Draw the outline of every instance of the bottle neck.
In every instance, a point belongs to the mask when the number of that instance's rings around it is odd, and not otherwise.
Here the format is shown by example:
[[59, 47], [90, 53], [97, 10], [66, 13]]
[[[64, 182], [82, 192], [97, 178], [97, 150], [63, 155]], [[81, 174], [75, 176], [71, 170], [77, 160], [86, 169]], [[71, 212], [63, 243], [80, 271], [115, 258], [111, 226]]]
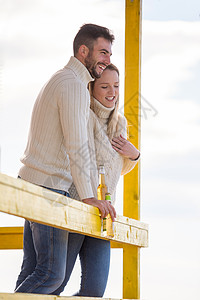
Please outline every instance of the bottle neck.
[[99, 184], [101, 184], [105, 185], [105, 175], [100, 173], [99, 176]]

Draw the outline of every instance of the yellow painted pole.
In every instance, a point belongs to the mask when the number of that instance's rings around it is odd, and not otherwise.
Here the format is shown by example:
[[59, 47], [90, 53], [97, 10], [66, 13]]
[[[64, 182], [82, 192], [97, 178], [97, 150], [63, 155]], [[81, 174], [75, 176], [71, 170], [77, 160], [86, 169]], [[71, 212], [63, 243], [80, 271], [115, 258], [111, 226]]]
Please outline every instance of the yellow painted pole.
[[[141, 32], [142, 10], [142, 0], [126, 0], [125, 25], [125, 95], [124, 112], [128, 122], [129, 140], [140, 150], [140, 88], [141, 66]], [[123, 299], [140, 299], [140, 249], [137, 247], [126, 245], [123, 249]], [[139, 165], [137, 165], [132, 172], [124, 176], [124, 210], [123, 212], [124, 216], [130, 217], [139, 220], [140, 218], [140, 181], [139, 183], [140, 176]]]

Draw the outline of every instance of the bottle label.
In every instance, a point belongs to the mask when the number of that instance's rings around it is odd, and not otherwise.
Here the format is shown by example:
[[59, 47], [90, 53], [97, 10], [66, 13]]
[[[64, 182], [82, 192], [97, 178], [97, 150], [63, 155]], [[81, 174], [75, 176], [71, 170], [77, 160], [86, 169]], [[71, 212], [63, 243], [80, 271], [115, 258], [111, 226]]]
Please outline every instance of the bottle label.
[[103, 228], [103, 232], [107, 231], [106, 230], [106, 221], [107, 221], [105, 217], [103, 220], [103, 226], [102, 224]]

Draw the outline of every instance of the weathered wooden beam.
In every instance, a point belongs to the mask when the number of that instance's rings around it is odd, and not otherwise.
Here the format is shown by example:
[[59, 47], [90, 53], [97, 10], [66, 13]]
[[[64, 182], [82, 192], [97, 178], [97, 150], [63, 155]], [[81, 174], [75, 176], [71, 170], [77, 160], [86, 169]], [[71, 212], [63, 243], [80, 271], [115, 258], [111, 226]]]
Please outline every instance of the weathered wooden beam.
[[[18, 249], [22, 249], [23, 247], [23, 227], [0, 227], [0, 250]], [[118, 242], [112, 241], [111, 242], [111, 248], [123, 248], [123, 244]]]
[[[41, 223], [79, 233], [103, 239], [109, 239], [102, 236], [101, 233], [101, 223], [98, 209], [94, 207], [61, 195], [38, 186], [34, 185], [23, 180], [10, 177], [6, 175], [0, 174], [0, 211]], [[110, 238], [115, 242], [126, 243], [140, 247], [148, 247], [148, 225], [142, 222], [118, 215], [115, 223], [114, 238]]]
[[75, 297], [63, 296], [45, 295], [32, 294], [18, 293], [13, 294], [9, 293], [0, 293], [0, 300], [75, 300], [79, 299], [90, 300], [116, 300], [118, 299], [110, 298], [103, 298], [85, 297]]
[[[22, 249], [23, 247], [23, 227], [0, 227], [0, 250], [18, 249]], [[117, 249], [118, 248], [122, 248], [126, 245], [124, 243], [116, 242], [113, 239], [111, 242], [111, 248]]]
[[22, 249], [23, 247], [23, 227], [0, 227], [0, 248], [1, 250], [16, 249]]
[[0, 300], [75, 300], [79, 299], [90, 300], [116, 300], [118, 299], [110, 298], [103, 298], [85, 297], [78, 297], [64, 296], [46, 295], [33, 294], [19, 293], [13, 293], [15, 294], [9, 293], [0, 293]]

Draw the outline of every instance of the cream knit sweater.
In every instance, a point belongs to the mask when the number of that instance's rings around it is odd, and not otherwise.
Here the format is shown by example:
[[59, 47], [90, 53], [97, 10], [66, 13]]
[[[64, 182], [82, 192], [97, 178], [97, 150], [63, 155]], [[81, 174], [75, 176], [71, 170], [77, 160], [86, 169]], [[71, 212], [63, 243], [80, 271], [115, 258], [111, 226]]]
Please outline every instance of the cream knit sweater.
[[89, 92], [87, 88], [89, 82], [93, 80], [88, 71], [82, 63], [74, 57], [71, 57], [67, 65], [61, 70], [55, 73], [42, 89], [37, 99], [33, 110], [27, 146], [21, 161], [23, 165], [19, 172], [19, 176], [23, 179], [35, 184], [66, 191], [67, 192], [73, 181], [81, 199], [92, 197], [94, 196], [90, 178], [90, 171], [85, 161], [85, 156], [90, 163], [87, 128], [89, 113], [89, 105], [90, 101]]
[[[109, 116], [113, 109], [104, 107], [100, 102], [94, 99], [94, 111], [90, 110], [90, 115], [88, 125], [88, 133], [90, 154], [90, 158], [87, 162], [90, 166], [91, 181], [94, 195], [97, 197], [98, 175], [98, 170], [99, 166], [103, 164], [105, 168], [105, 176], [106, 184], [108, 188], [108, 192], [111, 193], [112, 204], [116, 203], [115, 202], [115, 197], [116, 187], [120, 177], [120, 175], [124, 175], [132, 170], [137, 163], [138, 159], [133, 161], [127, 158], [124, 158], [112, 148], [110, 141], [107, 135], [107, 124]], [[123, 137], [127, 138], [127, 128], [126, 130], [127, 122], [125, 117], [118, 113], [118, 127], [121, 130], [114, 135], [117, 136], [122, 135]], [[73, 183], [69, 190], [70, 196], [71, 197], [78, 200], [80, 199]]]

